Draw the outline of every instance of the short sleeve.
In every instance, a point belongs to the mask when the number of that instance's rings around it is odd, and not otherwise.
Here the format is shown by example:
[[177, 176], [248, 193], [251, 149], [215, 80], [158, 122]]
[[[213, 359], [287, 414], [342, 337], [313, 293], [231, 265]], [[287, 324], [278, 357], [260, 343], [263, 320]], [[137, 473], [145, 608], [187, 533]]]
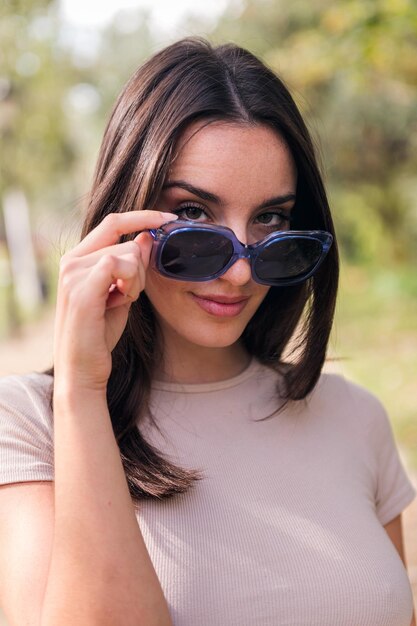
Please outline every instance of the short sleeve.
[[377, 445], [377, 458], [378, 466], [376, 495], [375, 500], [377, 516], [383, 525], [387, 524], [403, 511], [412, 501], [416, 495], [416, 491], [403, 466], [395, 440], [388, 416], [383, 407], [380, 407], [380, 413], [375, 434], [375, 441]]
[[373, 469], [374, 481], [374, 500], [376, 514], [382, 525], [386, 525], [401, 513], [414, 499], [416, 491], [403, 465], [395, 439], [389, 417], [384, 407], [376, 396], [356, 385], [352, 385], [356, 389], [357, 409], [360, 418], [366, 425], [365, 444], [370, 454], [370, 458]]
[[0, 484], [54, 479], [53, 456], [53, 421], [50, 403], [52, 388], [52, 377], [42, 374], [33, 373], [23, 376], [8, 376], [0, 379]]

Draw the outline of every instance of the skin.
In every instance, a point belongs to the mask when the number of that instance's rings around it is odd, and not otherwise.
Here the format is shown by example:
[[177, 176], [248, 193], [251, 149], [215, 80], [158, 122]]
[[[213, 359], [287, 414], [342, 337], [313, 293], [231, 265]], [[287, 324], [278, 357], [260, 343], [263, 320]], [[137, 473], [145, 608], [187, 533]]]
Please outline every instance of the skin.
[[[219, 122], [208, 124], [199, 122], [190, 126], [180, 141], [168, 178], [167, 185], [158, 202], [158, 209], [179, 214], [180, 218], [193, 218], [195, 222], [220, 224], [231, 228], [242, 243], [254, 243], [273, 231], [288, 229], [288, 217], [294, 205], [297, 179], [295, 164], [286, 143], [273, 131], [267, 127], [258, 125], [241, 125]], [[183, 382], [207, 382], [229, 378], [244, 370], [250, 359], [239, 341], [242, 333], [268, 292], [269, 287], [252, 281], [249, 261], [241, 258], [220, 278], [206, 282], [186, 282], [164, 277], [150, 267], [147, 272], [145, 290], [154, 307], [163, 336], [164, 361], [156, 377]], [[193, 294], [201, 297], [212, 296], [237, 296], [248, 299], [245, 309], [235, 317], [219, 317], [205, 311], [194, 301]], [[177, 185], [171, 186], [176, 181], [181, 181], [217, 196], [218, 202], [208, 200]], [[274, 202], [266, 208], [260, 207], [265, 201], [282, 196], [284, 201]]]

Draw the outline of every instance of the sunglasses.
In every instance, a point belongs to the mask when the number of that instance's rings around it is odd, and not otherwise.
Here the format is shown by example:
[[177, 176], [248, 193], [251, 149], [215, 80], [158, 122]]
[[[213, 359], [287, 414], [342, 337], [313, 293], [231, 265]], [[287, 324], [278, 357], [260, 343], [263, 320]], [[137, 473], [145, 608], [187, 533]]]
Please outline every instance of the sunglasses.
[[151, 264], [164, 276], [179, 280], [200, 282], [212, 280], [221, 276], [239, 259], [244, 258], [250, 260], [252, 279], [258, 283], [273, 286], [286, 286], [298, 284], [312, 276], [321, 264], [331, 246], [333, 239], [332, 235], [325, 231], [281, 231], [273, 232], [254, 244], [247, 245], [240, 242], [232, 230], [227, 227], [210, 224], [198, 224], [183, 220], [164, 224], [160, 228], [148, 230], [154, 239], [151, 255]]

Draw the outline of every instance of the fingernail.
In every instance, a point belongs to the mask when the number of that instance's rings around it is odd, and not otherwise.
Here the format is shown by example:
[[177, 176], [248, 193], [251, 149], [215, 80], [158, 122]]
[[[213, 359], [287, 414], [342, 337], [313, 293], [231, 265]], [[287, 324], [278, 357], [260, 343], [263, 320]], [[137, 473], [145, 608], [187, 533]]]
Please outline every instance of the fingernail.
[[166, 212], [160, 212], [161, 217], [165, 218], [163, 219], [167, 218], [168, 221], [172, 221], [178, 219], [179, 216], [175, 214]]

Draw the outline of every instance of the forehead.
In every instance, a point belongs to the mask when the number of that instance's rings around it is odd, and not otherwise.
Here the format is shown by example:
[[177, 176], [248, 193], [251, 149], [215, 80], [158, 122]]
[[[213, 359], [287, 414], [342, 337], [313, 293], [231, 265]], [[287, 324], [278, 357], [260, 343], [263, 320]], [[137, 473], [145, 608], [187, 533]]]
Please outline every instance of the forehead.
[[296, 169], [292, 155], [284, 139], [275, 131], [266, 125], [256, 124], [242, 124], [219, 121], [214, 122], [200, 121], [190, 125], [179, 139], [169, 173], [169, 180], [183, 180], [233, 200], [234, 192], [239, 192], [240, 198], [245, 192], [249, 200], [253, 195], [257, 201], [260, 194], [268, 196], [278, 192], [295, 192], [296, 180]]

